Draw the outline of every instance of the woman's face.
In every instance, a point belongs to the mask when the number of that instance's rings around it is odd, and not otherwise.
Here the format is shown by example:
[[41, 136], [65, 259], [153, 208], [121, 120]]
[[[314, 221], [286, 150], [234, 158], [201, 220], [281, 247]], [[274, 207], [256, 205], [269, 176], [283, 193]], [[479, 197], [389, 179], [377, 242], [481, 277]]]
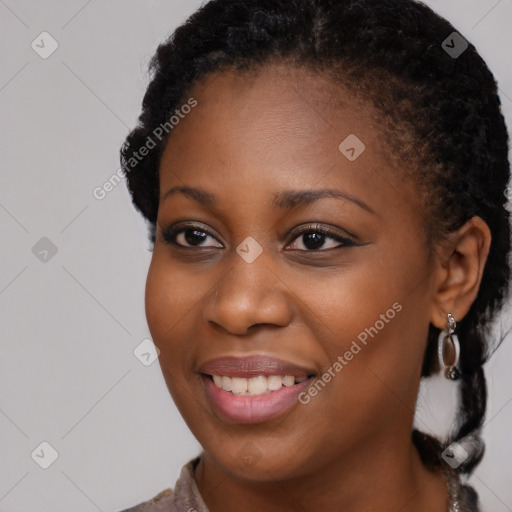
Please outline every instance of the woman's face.
[[211, 459], [238, 477], [256, 480], [283, 479], [315, 472], [336, 460], [369, 456], [384, 445], [401, 450], [410, 435], [433, 299], [433, 287], [420, 197], [388, 156], [373, 110], [330, 82], [304, 71], [268, 66], [255, 75], [225, 72], [207, 77], [190, 92], [197, 104], [174, 128], [161, 162], [158, 231], [146, 287], [146, 315], [153, 339], [161, 352], [159, 361], [169, 389], [183, 417]]

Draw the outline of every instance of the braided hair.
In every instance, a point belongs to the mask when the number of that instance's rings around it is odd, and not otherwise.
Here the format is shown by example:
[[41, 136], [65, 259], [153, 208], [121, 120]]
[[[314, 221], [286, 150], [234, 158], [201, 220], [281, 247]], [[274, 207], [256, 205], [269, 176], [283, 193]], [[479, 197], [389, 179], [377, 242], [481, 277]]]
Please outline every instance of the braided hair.
[[[487, 390], [482, 366], [490, 355], [490, 324], [508, 294], [509, 273], [510, 229], [506, 190], [509, 179], [508, 136], [494, 77], [471, 43], [456, 59], [443, 48], [443, 42], [455, 32], [454, 27], [423, 4], [412, 0], [212, 0], [199, 9], [158, 48], [150, 63], [151, 80], [145, 94], [138, 125], [128, 136], [121, 149], [121, 161], [134, 205], [148, 221], [150, 242], [154, 245], [159, 199], [159, 166], [164, 147], [172, 132], [155, 139], [154, 134], [186, 100], [193, 86], [207, 74], [233, 69], [243, 72], [273, 63], [283, 63], [326, 75], [349, 89], [351, 93], [375, 105], [390, 158], [399, 162], [400, 171], [414, 178], [424, 199], [425, 223], [431, 246], [474, 216], [480, 216], [490, 228], [492, 241], [479, 292], [468, 313], [458, 324], [458, 334], [461, 341], [459, 415], [450, 438], [444, 443], [415, 429], [412, 437], [424, 464], [432, 470], [443, 465], [441, 452], [452, 441], [472, 440], [465, 447], [470, 456], [456, 469], [461, 474], [470, 474], [483, 456], [484, 446], [480, 433], [486, 408]], [[439, 329], [431, 325], [421, 375], [427, 377], [437, 369], [436, 350]], [[133, 154], [151, 139], [154, 146], [143, 159], [133, 160]]]

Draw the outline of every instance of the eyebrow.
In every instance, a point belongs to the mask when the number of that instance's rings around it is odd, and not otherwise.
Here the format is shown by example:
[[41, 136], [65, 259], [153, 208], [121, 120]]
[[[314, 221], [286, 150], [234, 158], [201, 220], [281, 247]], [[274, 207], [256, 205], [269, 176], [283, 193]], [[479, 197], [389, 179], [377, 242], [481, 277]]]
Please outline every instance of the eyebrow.
[[[336, 189], [319, 189], [315, 190], [292, 190], [284, 191], [274, 194], [273, 204], [280, 209], [289, 210], [299, 207], [305, 207], [320, 199], [327, 198], [334, 198], [343, 199], [353, 203], [372, 214], [376, 215], [375, 211], [363, 201], [354, 196]], [[202, 189], [186, 186], [174, 186], [162, 196], [161, 202], [173, 195], [180, 193], [193, 200], [209, 207], [215, 207], [218, 203], [215, 195]]]

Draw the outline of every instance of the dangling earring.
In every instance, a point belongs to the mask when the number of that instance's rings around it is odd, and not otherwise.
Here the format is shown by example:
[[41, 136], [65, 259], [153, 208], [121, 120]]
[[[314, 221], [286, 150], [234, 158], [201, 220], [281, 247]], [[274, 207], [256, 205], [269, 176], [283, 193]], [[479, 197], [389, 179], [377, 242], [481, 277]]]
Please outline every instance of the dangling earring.
[[[441, 332], [438, 339], [438, 358], [441, 371], [444, 371], [444, 375], [451, 380], [458, 380], [460, 373], [458, 366], [460, 351], [460, 346], [458, 338], [454, 333], [456, 326], [455, 318], [448, 312], [446, 329]], [[448, 359], [450, 362], [444, 362]]]

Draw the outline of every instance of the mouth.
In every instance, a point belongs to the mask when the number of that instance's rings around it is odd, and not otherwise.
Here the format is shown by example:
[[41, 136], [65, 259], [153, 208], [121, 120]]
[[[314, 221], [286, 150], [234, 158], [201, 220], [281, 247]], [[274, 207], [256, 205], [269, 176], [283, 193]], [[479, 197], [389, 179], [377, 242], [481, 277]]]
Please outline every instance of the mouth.
[[216, 413], [225, 420], [236, 423], [258, 423], [271, 420], [289, 411], [298, 401], [298, 397], [311, 383], [315, 377], [315, 373], [307, 368], [293, 365], [273, 358], [253, 356], [248, 358], [241, 358], [229, 357], [210, 361], [201, 367], [200, 371], [207, 397]]

